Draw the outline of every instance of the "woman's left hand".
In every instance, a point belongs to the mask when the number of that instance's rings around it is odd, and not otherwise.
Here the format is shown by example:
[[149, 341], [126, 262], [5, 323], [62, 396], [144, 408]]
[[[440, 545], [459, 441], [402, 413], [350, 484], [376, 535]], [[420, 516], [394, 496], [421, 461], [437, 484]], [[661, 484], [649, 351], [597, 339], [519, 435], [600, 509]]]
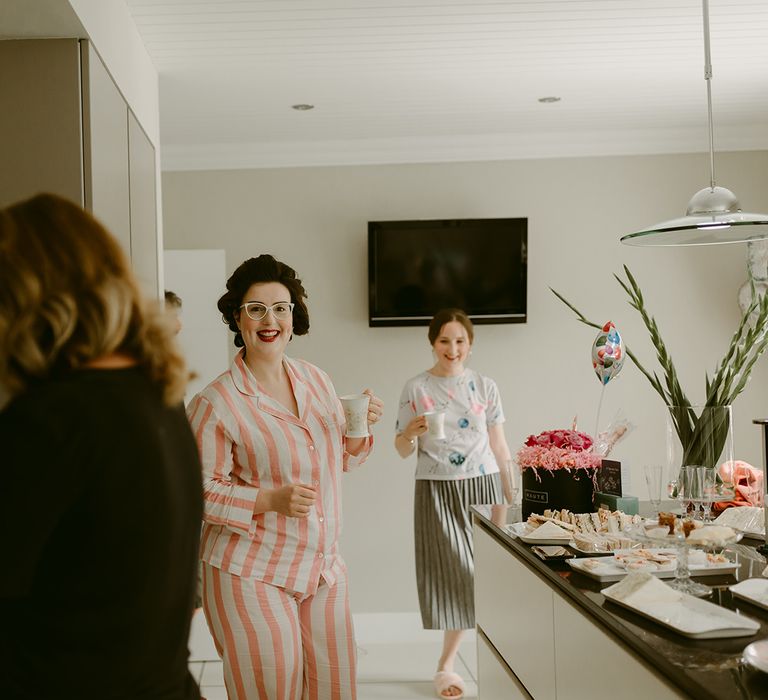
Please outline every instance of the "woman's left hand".
[[373, 394], [372, 390], [366, 389], [362, 392], [370, 397], [367, 418], [367, 422], [370, 429], [374, 424], [378, 422], [383, 414], [383, 404], [382, 400]]

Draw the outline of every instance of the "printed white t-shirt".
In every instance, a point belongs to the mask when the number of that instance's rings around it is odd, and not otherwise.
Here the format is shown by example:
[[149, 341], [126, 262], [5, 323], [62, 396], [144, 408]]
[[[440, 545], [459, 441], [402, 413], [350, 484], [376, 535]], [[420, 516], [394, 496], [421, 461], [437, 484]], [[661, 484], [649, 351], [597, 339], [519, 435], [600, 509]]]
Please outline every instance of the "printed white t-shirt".
[[413, 418], [428, 411], [445, 411], [445, 438], [437, 439], [426, 433], [418, 438], [416, 479], [447, 480], [470, 478], [500, 472], [489, 443], [488, 428], [504, 422], [504, 416], [496, 382], [467, 367], [460, 376], [440, 377], [426, 371], [407, 381], [401, 395], [396, 428], [396, 433], [402, 433]]

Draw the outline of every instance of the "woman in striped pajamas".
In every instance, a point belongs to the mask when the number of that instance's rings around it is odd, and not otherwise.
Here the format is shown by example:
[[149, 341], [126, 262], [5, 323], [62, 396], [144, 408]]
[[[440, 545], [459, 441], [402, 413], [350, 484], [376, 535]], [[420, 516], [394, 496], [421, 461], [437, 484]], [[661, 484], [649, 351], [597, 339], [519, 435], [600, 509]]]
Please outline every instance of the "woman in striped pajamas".
[[[243, 262], [227, 282], [227, 290], [217, 304], [235, 337], [235, 345], [242, 348], [229, 368], [191, 401], [188, 412], [203, 461], [205, 510], [201, 549], [203, 568], [203, 608], [223, 664], [228, 697], [239, 700], [346, 700], [355, 698], [356, 651], [348, 600], [347, 572], [337, 546], [341, 523], [341, 474], [365, 461], [372, 447], [372, 438], [345, 438], [344, 415], [329, 376], [313, 365], [284, 355], [290, 337], [309, 332], [306, 293], [294, 270], [267, 254]], [[371, 394], [368, 417], [369, 425], [379, 421], [383, 403]]]
[[[501, 503], [502, 491], [509, 502], [513, 499], [511, 456], [503, 431], [504, 416], [496, 382], [465, 366], [474, 337], [472, 323], [464, 312], [456, 309], [446, 309], [437, 313], [430, 323], [428, 336], [435, 358], [435, 366], [406, 382], [400, 399], [395, 447], [403, 459], [417, 450], [416, 483], [414, 508], [417, 586], [424, 629], [445, 629], [443, 649], [434, 680], [435, 690], [440, 697], [461, 698], [465, 687], [462, 678], [452, 670], [463, 631], [475, 627], [473, 588], [473, 549], [470, 505]], [[429, 435], [425, 413], [430, 411], [444, 412], [444, 438]]]

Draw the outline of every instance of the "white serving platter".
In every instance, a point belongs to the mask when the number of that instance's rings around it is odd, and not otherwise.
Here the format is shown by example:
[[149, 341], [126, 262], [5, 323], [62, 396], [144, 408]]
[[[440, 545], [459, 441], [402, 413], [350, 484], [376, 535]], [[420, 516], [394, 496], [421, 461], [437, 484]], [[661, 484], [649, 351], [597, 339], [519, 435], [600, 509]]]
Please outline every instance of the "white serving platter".
[[[568, 560], [568, 564], [576, 571], [604, 583], [619, 581], [632, 572], [614, 558], [613, 554], [630, 554], [634, 550], [618, 550], [611, 553], [612, 557], [590, 557]], [[689, 564], [690, 576], [702, 576], [725, 575], [735, 572], [738, 567], [736, 563], [730, 561], [723, 563]], [[656, 566], [650, 565], [642, 570], [658, 578], [674, 578], [676, 573], [676, 559], [670, 562]], [[674, 549], [649, 549], [650, 552], [664, 554], [676, 554]]]
[[[568, 560], [568, 564], [577, 572], [603, 583], [617, 582], [631, 573], [611, 556], [609, 557], [590, 557]], [[664, 565], [657, 568], [648, 567], [647, 572], [660, 578], [675, 577], [675, 563], [671, 561], [670, 565]]]
[[740, 507], [731, 507], [722, 512], [713, 522], [719, 525], [727, 525], [742, 533], [747, 537], [760, 539], [764, 538], [765, 534], [764, 519], [765, 521], [764, 511], [762, 507], [755, 507], [744, 506]]
[[[579, 553], [589, 555], [592, 557], [598, 557], [613, 556], [617, 550], [605, 550], [597, 551], [590, 549], [584, 549], [578, 546], [576, 542], [573, 541], [569, 543], [569, 546]], [[642, 543], [637, 543], [637, 547], [642, 547]], [[626, 549], [622, 551], [627, 551]]]
[[740, 530], [739, 532], [746, 538], [762, 540], [765, 538], [765, 532], [763, 531], [758, 532], [754, 531], [746, 530]]
[[543, 538], [531, 536], [535, 531], [527, 523], [519, 522], [506, 525], [506, 527], [509, 532], [526, 544], [539, 545], [566, 545], [570, 543], [571, 539], [571, 534], [567, 531], [564, 537]]
[[757, 606], [768, 609], [768, 579], [760, 578], [750, 578], [729, 587], [732, 594]]
[[[602, 590], [603, 596], [610, 601], [648, 618], [659, 624], [684, 636], [695, 639], [705, 639], [750, 636], [759, 631], [761, 624], [749, 618], [704, 600], [676, 591], [646, 572], [632, 574], [632, 585], [640, 584], [644, 586], [648, 580], [666, 589], [651, 590], [642, 600], [636, 595], [637, 589], [626, 597], [626, 584], [630, 581], [629, 577], [622, 581]], [[657, 590], [663, 591], [656, 600], [652, 597], [657, 595]]]

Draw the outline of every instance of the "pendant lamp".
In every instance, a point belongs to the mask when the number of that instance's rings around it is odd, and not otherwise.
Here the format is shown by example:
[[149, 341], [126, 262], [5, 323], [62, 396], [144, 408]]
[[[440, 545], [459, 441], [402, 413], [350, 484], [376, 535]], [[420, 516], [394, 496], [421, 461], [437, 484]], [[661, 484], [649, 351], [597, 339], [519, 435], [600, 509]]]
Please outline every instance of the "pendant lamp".
[[711, 85], [712, 72], [710, 49], [709, 0], [702, 0], [703, 14], [705, 66], [705, 77], [707, 93], [709, 139], [710, 185], [694, 194], [689, 203], [684, 217], [663, 222], [634, 233], [627, 234], [620, 239], [623, 244], [639, 246], [671, 246], [704, 245], [754, 241], [768, 238], [768, 215], [743, 212], [736, 196], [729, 189], [715, 185], [713, 127]]

